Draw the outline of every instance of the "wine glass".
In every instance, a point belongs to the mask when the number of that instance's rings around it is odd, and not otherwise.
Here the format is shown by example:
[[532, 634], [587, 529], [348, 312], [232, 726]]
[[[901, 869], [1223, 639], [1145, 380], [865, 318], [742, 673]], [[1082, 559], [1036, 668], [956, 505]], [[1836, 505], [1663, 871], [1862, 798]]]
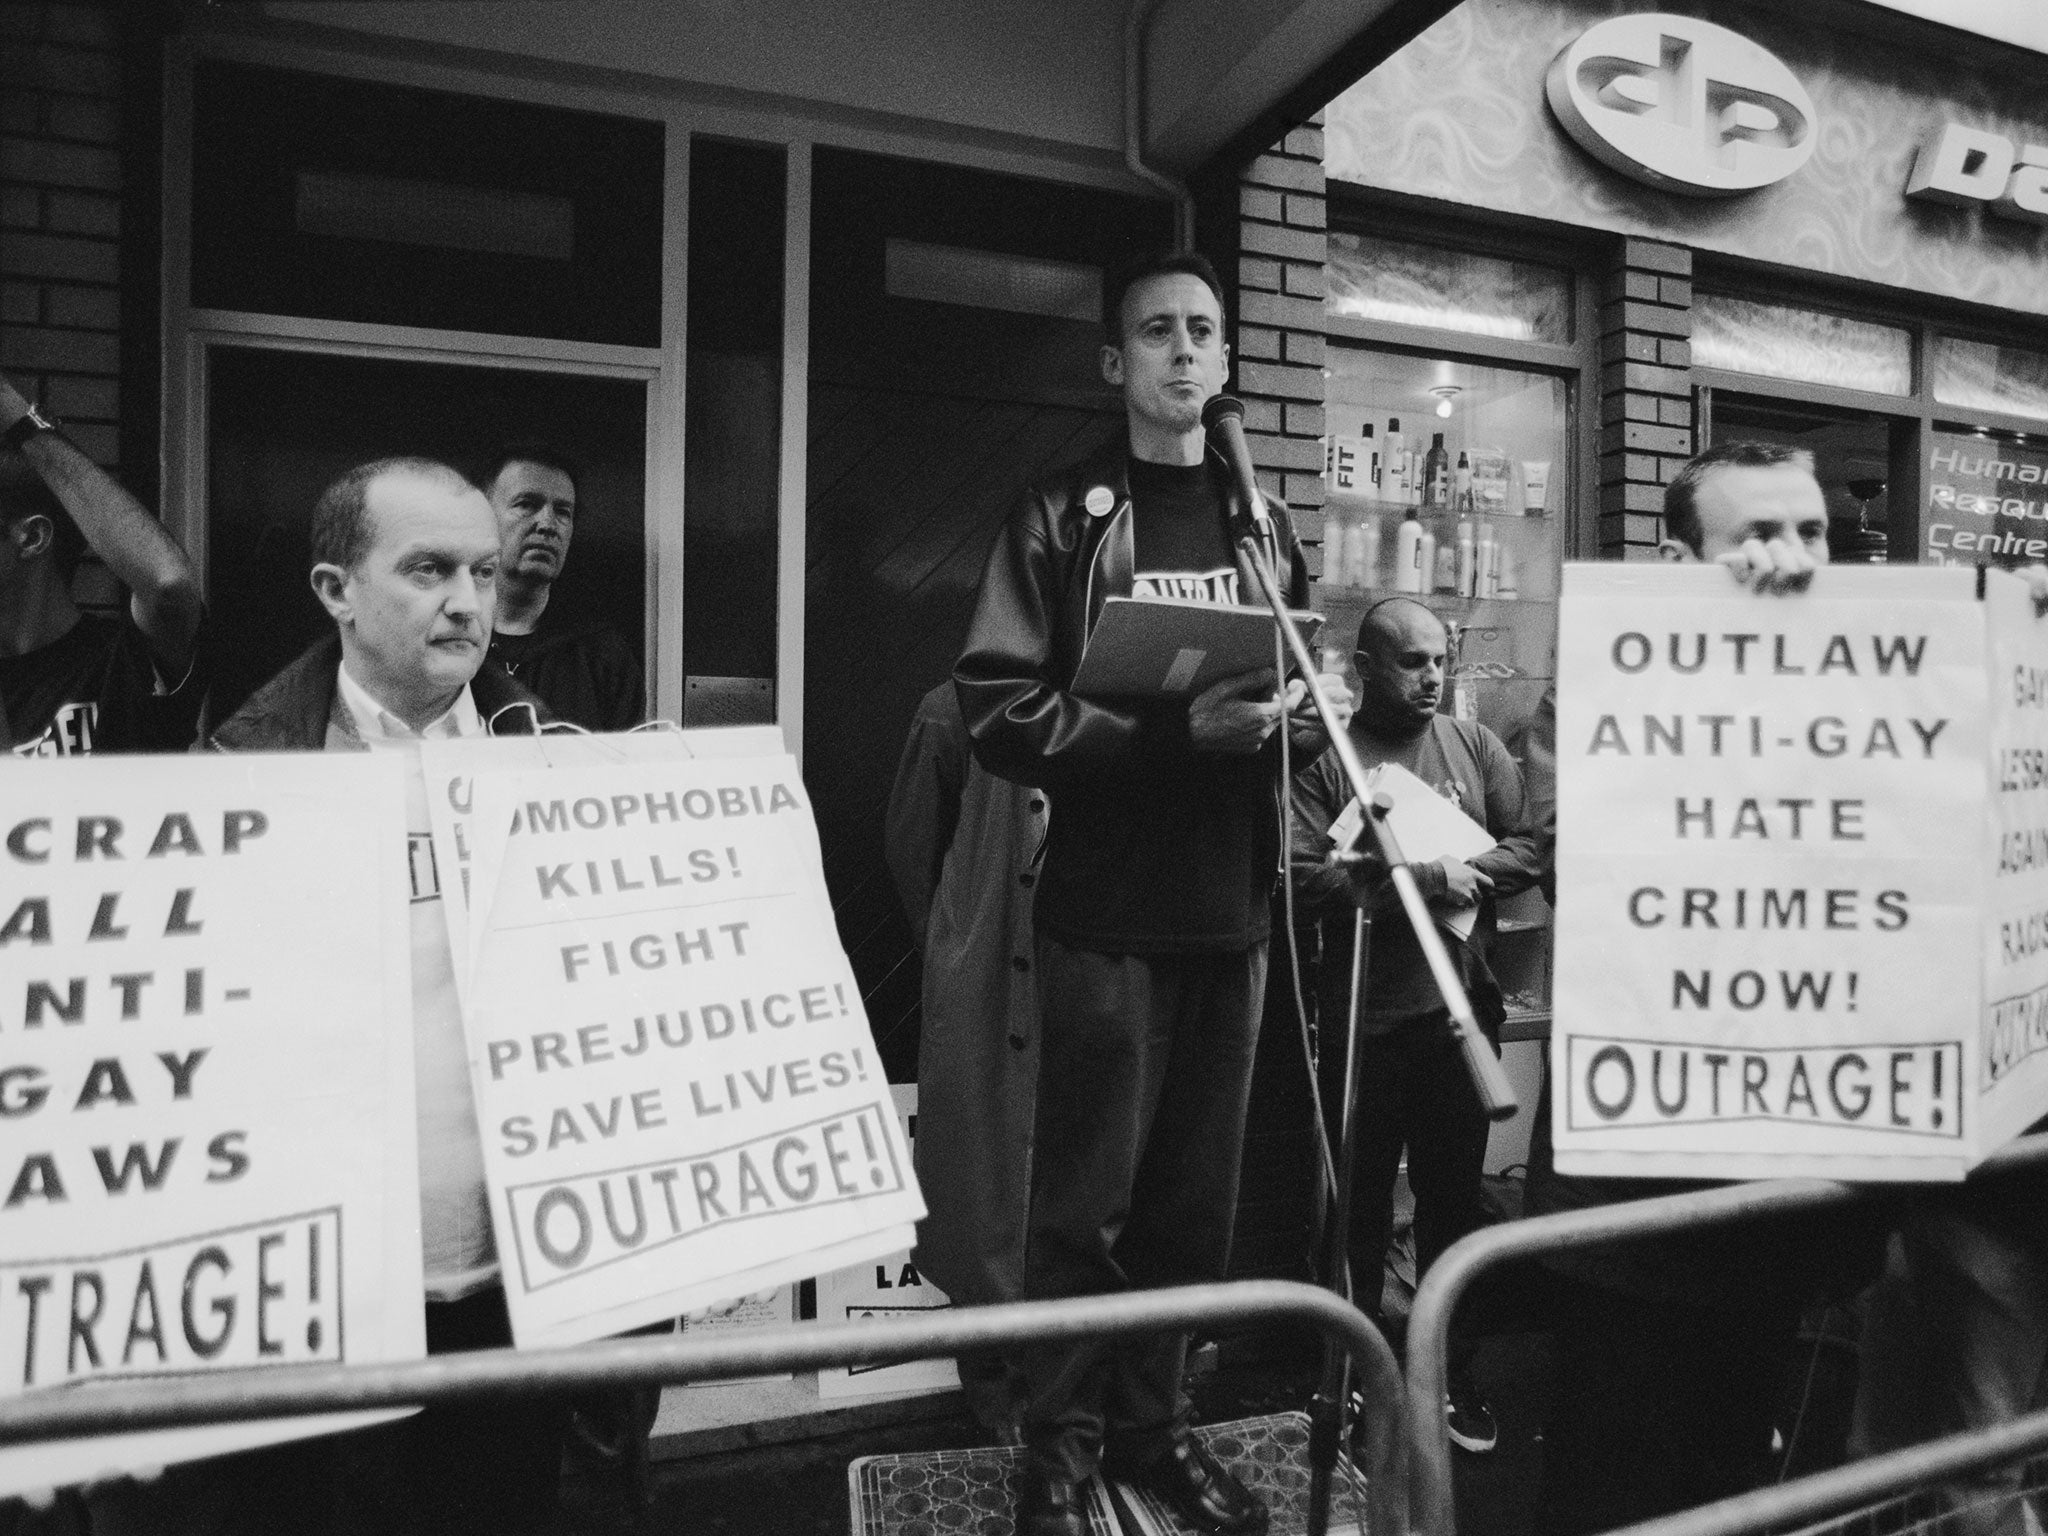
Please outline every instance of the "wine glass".
[[1884, 527], [1872, 525], [1871, 508], [1876, 499], [1885, 493], [1888, 484], [1884, 478], [1865, 475], [1844, 481], [1844, 488], [1859, 505], [1859, 512], [1854, 531], [1838, 541], [1841, 546], [1834, 558], [1840, 562], [1882, 564], [1888, 560], [1888, 535]]

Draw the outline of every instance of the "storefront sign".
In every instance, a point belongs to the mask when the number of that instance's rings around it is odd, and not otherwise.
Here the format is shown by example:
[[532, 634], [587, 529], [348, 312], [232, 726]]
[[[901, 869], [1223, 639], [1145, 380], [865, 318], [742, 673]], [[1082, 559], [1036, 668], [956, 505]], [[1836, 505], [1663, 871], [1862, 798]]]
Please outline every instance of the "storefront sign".
[[2019, 144], [2000, 134], [1949, 121], [1918, 148], [1905, 193], [1908, 197], [1955, 206], [1985, 205], [1987, 211], [2008, 218], [2039, 224], [2048, 223], [2048, 147], [2033, 143]]
[[1734, 31], [1693, 18], [1662, 13], [1616, 17], [1587, 29], [1555, 58], [1547, 75], [1546, 96], [1560, 123], [1582, 148], [1611, 167], [1649, 185], [1690, 196], [1722, 196], [1767, 186], [1793, 175], [1813, 153], [1817, 129], [1812, 101], [1794, 74], [1770, 52]]
[[522, 1347], [590, 1339], [906, 1247], [922, 1207], [853, 975], [838, 942], [809, 803], [793, 760], [783, 754], [474, 773], [470, 821], [472, 948], [464, 1011], [495, 1233], [515, 1337]]
[[2019, 580], [1994, 573], [1981, 600], [1971, 570], [1828, 569], [1803, 596], [1754, 595], [1713, 566], [1567, 566], [1560, 634], [1557, 980], [1552, 1059], [1557, 1166], [1568, 1173], [1651, 1176], [1953, 1179], [2048, 1109], [2048, 631]]
[[[1473, 210], [1477, 216], [1646, 238], [1723, 256], [2029, 315], [2048, 315], [2048, 227], [2018, 221], [2037, 195], [2027, 145], [2048, 143], [2036, 71], [1974, 68], [1955, 51], [1839, 25], [1828, 11], [1792, 5], [1742, 7], [1739, 31], [1776, 61], [1755, 75], [1691, 38], [1704, 24], [1685, 18], [1616, 17], [1626, 0], [1519, 0], [1513, 5], [1457, 5], [1325, 108], [1324, 163], [1328, 180]], [[1905, 195], [1920, 146], [1939, 148], [1951, 123], [1991, 137], [1955, 146], [1960, 164], [1925, 157], [1935, 187], [1967, 202], [1951, 206]], [[1729, 83], [1798, 105], [1804, 129], [1781, 116], [1780, 146], [1751, 138], [1749, 108], [1779, 116], [1770, 104], [1722, 94]], [[1754, 165], [1756, 191], [1708, 198], [1701, 192], [1731, 189], [1710, 173], [1703, 187], [1686, 166]], [[1651, 101], [1696, 107], [1689, 121], [1664, 123]], [[1636, 140], [1667, 145], [1670, 161], [1653, 160]], [[1699, 8], [1717, 19], [1737, 12], [1719, 5]], [[1768, 186], [1769, 164], [1789, 177]], [[1601, 41], [1618, 27], [1624, 42]]]
[[[307, 754], [286, 757], [88, 758], [8, 764], [0, 854], [0, 1397], [111, 1379], [297, 1364], [396, 1361], [424, 1354], [403, 791], [395, 758]], [[387, 1412], [147, 1433], [0, 1451], [0, 1495], [372, 1422]]]
[[2048, 561], [2048, 452], [1981, 435], [1938, 431], [1932, 434], [1928, 503], [1922, 522], [1921, 563], [2010, 566]]

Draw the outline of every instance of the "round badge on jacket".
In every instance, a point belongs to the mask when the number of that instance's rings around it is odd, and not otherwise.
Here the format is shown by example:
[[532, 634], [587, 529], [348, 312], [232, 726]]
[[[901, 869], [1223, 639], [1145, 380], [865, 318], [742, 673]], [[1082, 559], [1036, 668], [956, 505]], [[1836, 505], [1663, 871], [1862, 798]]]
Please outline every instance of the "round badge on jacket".
[[1108, 487], [1099, 485], [1089, 490], [1084, 499], [1085, 510], [1093, 517], [1101, 517], [1106, 515], [1112, 510], [1115, 500], [1113, 493]]

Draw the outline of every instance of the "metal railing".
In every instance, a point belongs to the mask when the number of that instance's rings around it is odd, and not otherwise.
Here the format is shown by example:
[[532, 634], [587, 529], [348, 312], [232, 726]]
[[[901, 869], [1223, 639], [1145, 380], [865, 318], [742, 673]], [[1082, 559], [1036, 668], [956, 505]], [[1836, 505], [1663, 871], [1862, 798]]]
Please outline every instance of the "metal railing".
[[798, 1325], [747, 1336], [641, 1337], [539, 1351], [495, 1349], [388, 1364], [277, 1367], [82, 1385], [67, 1390], [33, 1393], [0, 1402], [0, 1447], [68, 1437], [312, 1413], [711, 1380], [825, 1366], [878, 1365], [1013, 1345], [1290, 1321], [1311, 1325], [1351, 1355], [1371, 1409], [1363, 1416], [1360, 1443], [1368, 1529], [1397, 1536], [1405, 1526], [1407, 1446], [1402, 1424], [1400, 1374], [1390, 1346], [1363, 1313], [1323, 1289], [1288, 1281], [1247, 1281], [937, 1312], [851, 1323]]
[[[1904, 1502], [1930, 1488], [1974, 1473], [2033, 1459], [2048, 1449], [2048, 1409], [1990, 1428], [1966, 1431], [1628, 1527], [1612, 1536], [1757, 1536], [1761, 1532], [1790, 1530], [1832, 1517], [1902, 1514]], [[1947, 1517], [1937, 1512], [1927, 1519], [1881, 1519], [1875, 1524], [1895, 1536], [1942, 1526]], [[2016, 1489], [2009, 1497], [2030, 1498], [2037, 1489]]]
[[[1759, 1181], [1528, 1218], [1482, 1229], [1453, 1244], [1431, 1267], [1414, 1296], [1408, 1329], [1406, 1398], [1410, 1451], [1409, 1480], [1411, 1525], [1424, 1536], [1455, 1536], [1452, 1454], [1443, 1408], [1448, 1376], [1450, 1322], [1458, 1302], [1482, 1273], [1505, 1262], [1771, 1217], [1842, 1208], [1899, 1187], [1804, 1179]], [[2020, 1138], [1988, 1157], [1971, 1176], [2048, 1165], [2048, 1134]], [[1724, 1508], [1719, 1504], [1634, 1529], [1664, 1536], [1726, 1536], [1762, 1527], [1753, 1523], [1689, 1526], [1682, 1522]], [[1778, 1495], [1856, 1470], [1846, 1468], [1771, 1491]], [[1877, 1468], [1909, 1455], [1903, 1452], [1859, 1465]]]

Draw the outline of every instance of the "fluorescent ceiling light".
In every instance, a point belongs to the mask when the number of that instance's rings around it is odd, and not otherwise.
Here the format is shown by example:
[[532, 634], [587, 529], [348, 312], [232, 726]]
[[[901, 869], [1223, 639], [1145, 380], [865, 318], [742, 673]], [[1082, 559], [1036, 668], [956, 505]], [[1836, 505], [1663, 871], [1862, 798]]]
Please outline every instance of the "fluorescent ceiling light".
[[889, 296], [1096, 323], [1102, 316], [1103, 281], [1100, 269], [1087, 265], [889, 238], [885, 250], [885, 291]]
[[299, 171], [296, 176], [296, 226], [300, 232], [318, 236], [359, 239], [563, 261], [574, 255], [574, 205], [568, 197], [426, 182], [378, 175]]

